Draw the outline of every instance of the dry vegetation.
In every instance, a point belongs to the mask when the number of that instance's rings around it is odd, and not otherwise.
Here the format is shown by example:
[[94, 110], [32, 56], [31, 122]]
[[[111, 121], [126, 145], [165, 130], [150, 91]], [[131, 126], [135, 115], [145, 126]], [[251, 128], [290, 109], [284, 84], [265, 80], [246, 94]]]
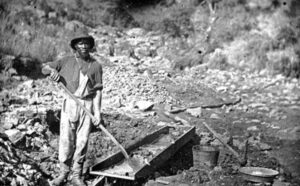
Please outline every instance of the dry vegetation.
[[[26, 132], [25, 147], [32, 151], [31, 158], [38, 152], [42, 158], [36, 162], [42, 162], [47, 174], [43, 179], [57, 174], [57, 153], [57, 140], [59, 116], [59, 106], [62, 98], [59, 94], [58, 87], [43, 78], [37, 77], [41, 63], [53, 60], [66, 53], [71, 52], [68, 43], [77, 29], [87, 28], [92, 30], [96, 40], [97, 59], [105, 60], [104, 73], [103, 110], [106, 114], [109, 130], [125, 141], [123, 126], [132, 134], [141, 135], [135, 131], [137, 127], [154, 126], [145, 121], [132, 121], [122, 115], [128, 113], [134, 117], [136, 102], [145, 100], [167, 106], [165, 108], [198, 104], [205, 105], [193, 115], [202, 118], [192, 119], [203, 132], [198, 119], [210, 122], [221, 131], [226, 130], [241, 133], [245, 130], [260, 134], [252, 140], [253, 144], [263, 146], [267, 130], [279, 129], [287, 139], [297, 138], [298, 126], [294, 128], [299, 120], [298, 113], [299, 109], [300, 45], [299, 41], [300, 29], [299, 0], [125, 0], [1, 0], [0, 5], [0, 120], [7, 130], [14, 129], [22, 133]], [[5, 174], [0, 175], [0, 185], [7, 185], [12, 180], [16, 182], [27, 181], [31, 183], [26, 185], [46, 185], [37, 178], [33, 178], [31, 172], [15, 177], [14, 173], [34, 169], [36, 167], [22, 167], [16, 162], [14, 167], [1, 164], [0, 171], [6, 169]], [[101, 137], [102, 141], [98, 141], [99, 133], [94, 133], [93, 144], [96, 149], [102, 149], [94, 158], [94, 149], [92, 152], [90, 165], [97, 158], [117, 147], [111, 146], [111, 142]], [[270, 159], [260, 157], [250, 165], [277, 164], [277, 160]], [[285, 170], [280, 172], [285, 175], [281, 181], [291, 181], [290, 172]], [[152, 113], [143, 113], [142, 118], [156, 116], [156, 110]], [[189, 70], [184, 73], [175, 73], [170, 67], [176, 70]], [[283, 150], [285, 156], [278, 156], [284, 159], [288, 156], [295, 157]], [[281, 75], [271, 76], [278, 73], [299, 79], [286, 78]], [[256, 149], [265, 153], [269, 146]], [[174, 169], [171, 174], [185, 175]], [[49, 151], [45, 151], [43, 144], [50, 145]], [[284, 143], [285, 147], [297, 151], [297, 149]], [[223, 170], [226, 175], [231, 176], [232, 171]], [[123, 114], [109, 115], [112, 110]], [[216, 103], [222, 102], [221, 108], [215, 108]], [[238, 98], [238, 104], [232, 103], [233, 98]], [[35, 149], [43, 149], [45, 156]], [[48, 125], [51, 133], [47, 133], [45, 129]], [[207, 133], [199, 136], [205, 140]], [[245, 142], [237, 142], [240, 147]], [[216, 179], [217, 182], [220, 178], [218, 172]], [[230, 135], [225, 131], [224, 136]]]
[[211, 34], [211, 42], [217, 42], [227, 57], [227, 62], [237, 67], [243, 68], [248, 67], [252, 70], [260, 71], [263, 69], [267, 69], [273, 73], [283, 73], [288, 76], [299, 77], [299, 42], [297, 38], [299, 37], [299, 24], [297, 27], [296, 23], [299, 19], [299, 15], [295, 15], [291, 16], [291, 9], [287, 8], [286, 1], [249, 1], [246, 3], [242, 1], [232, 3], [235, 1], [223, 1], [216, 6], [216, 11], [218, 18], [214, 24]]
[[[43, 16], [37, 13], [34, 8], [28, 8], [19, 10], [17, 6], [15, 6], [12, 12], [3, 12], [1, 18], [1, 25], [3, 25], [1, 28], [0, 49], [2, 53], [8, 54], [16, 56], [24, 56], [33, 58], [41, 62], [52, 60], [61, 52], [67, 52], [68, 48], [66, 42], [66, 37], [68, 34], [65, 29], [58, 24], [47, 24], [43, 18]], [[9, 10], [10, 8], [6, 5]]]
[[[1, 25], [0, 49], [1, 53], [17, 56], [26, 56], [31, 57], [41, 62], [49, 61], [54, 59], [59, 55], [70, 51], [68, 43], [77, 26], [81, 27], [84, 24], [92, 27], [103, 24], [110, 24], [115, 27], [118, 20], [115, 13], [109, 12], [115, 10], [117, 4], [106, 1], [101, 2], [93, 1], [89, 1], [89, 4], [84, 1], [77, 0], [75, 1], [49, 1], [38, 0], [34, 1], [1, 1], [1, 14], [0, 21]], [[130, 23], [125, 23], [118, 21], [119, 25], [124, 26]], [[72, 26], [69, 21], [75, 21]]]
[[[299, 66], [300, 62], [299, 57], [299, 14], [296, 7], [300, 7], [297, 1], [272, 0], [256, 1], [231, 0], [227, 1], [181, 1], [162, 1], [158, 3], [146, 6], [135, 6], [128, 10], [142, 28], [149, 30], [161, 31], [163, 33], [167, 33], [172, 36], [172, 40], [180, 40], [174, 47], [170, 46], [170, 50], [168, 56], [175, 63], [173, 67], [181, 69], [203, 63], [209, 63], [211, 68], [218, 68], [235, 67], [239, 69], [249, 69], [253, 71], [261, 71], [265, 69], [271, 73], [282, 73], [287, 76], [295, 77], [299, 77]], [[211, 11], [209, 5], [213, 8]]]
[[[78, 25], [82, 23], [90, 27], [95, 27], [101, 25], [108, 25], [123, 28], [138, 26], [151, 31], [157, 31], [167, 36], [167, 41], [172, 41], [167, 55], [181, 70], [186, 66], [190, 67], [203, 63], [208, 63], [213, 68], [225, 68], [229, 66], [241, 69], [245, 68], [257, 71], [265, 69], [273, 73], [282, 73], [288, 76], [299, 77], [299, 61], [300, 45], [298, 39], [300, 34], [299, 23], [300, 16], [296, 9], [300, 7], [298, 1], [288, 0], [272, 0], [254, 1], [235, 0], [221, 1], [211, 0], [203, 1], [199, 0], [181, 1], [170, 0], [154, 1], [125, 1], [117, 0], [113, 1], [103, 0], [99, 1], [93, 0], [86, 1], [78, 0], [72, 0], [62, 1], [58, 0], [44, 1], [40, 0], [30, 1], [1, 1], [1, 28], [0, 47], [1, 53], [10, 54], [16, 56], [27, 56], [43, 62], [55, 59], [59, 55], [69, 51], [67, 42]], [[69, 21], [77, 20], [76, 24]]]

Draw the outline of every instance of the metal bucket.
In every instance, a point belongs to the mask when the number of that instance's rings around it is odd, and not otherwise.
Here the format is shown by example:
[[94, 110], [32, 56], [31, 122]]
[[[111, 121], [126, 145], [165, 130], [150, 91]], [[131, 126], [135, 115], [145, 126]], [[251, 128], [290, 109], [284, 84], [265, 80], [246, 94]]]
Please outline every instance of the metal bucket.
[[208, 166], [208, 167], [212, 168], [216, 166], [218, 162], [219, 153], [219, 149], [217, 147], [211, 146], [206, 146], [197, 145], [193, 146], [193, 163], [195, 168], [200, 168], [204, 166]]

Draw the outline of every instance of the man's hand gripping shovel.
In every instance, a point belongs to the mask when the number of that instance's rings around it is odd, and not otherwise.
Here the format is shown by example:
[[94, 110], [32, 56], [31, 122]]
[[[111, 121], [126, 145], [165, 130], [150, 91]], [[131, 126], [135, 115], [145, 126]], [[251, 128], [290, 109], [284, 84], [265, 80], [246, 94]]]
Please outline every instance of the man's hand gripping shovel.
[[60, 76], [57, 71], [53, 70], [50, 72], [49, 73], [49, 79], [58, 83], [59, 87], [61, 87], [69, 97], [73, 99], [84, 112], [91, 118], [93, 122], [98, 122], [97, 125], [114, 143], [118, 146], [122, 153], [125, 157], [129, 164], [133, 170], [137, 170], [140, 168], [141, 168], [139, 161], [132, 158], [131, 158], [123, 147], [108, 130], [102, 125], [101, 121], [98, 121], [98, 120], [73, 94], [67, 89], [63, 83], [58, 80], [60, 80]]

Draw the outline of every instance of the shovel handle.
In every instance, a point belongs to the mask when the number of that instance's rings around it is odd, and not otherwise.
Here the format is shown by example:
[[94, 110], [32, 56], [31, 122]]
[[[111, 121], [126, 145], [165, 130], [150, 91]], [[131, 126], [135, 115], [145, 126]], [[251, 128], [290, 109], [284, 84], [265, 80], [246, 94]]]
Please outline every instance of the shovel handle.
[[241, 162], [242, 161], [238, 153], [225, 142], [223, 140], [216, 131], [213, 130], [207, 123], [203, 122], [203, 125], [217, 138], [226, 148], [230, 150], [235, 157]]
[[129, 159], [130, 158], [128, 154], [121, 144], [117, 141], [111, 133], [101, 124], [100, 123], [99, 127], [114, 143], [116, 143], [114, 144], [118, 146], [125, 157], [127, 159]]
[[[63, 88], [66, 93], [78, 104], [80, 108], [84, 110], [87, 115], [93, 120], [97, 120], [96, 119], [90, 111], [75, 97], [65, 86], [65, 85], [60, 82], [59, 81], [59, 86]], [[99, 124], [98, 126], [115, 144], [116, 145], [118, 146], [125, 157], [127, 159], [129, 159], [129, 156], [125, 149], [123, 147], [115, 138], [102, 124]]]

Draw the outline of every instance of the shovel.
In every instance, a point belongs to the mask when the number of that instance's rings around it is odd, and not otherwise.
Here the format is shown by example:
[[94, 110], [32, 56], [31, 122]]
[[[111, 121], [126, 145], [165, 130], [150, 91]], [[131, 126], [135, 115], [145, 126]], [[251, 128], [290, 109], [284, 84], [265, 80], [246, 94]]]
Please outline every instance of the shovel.
[[[129, 166], [134, 170], [136, 170], [140, 168], [139, 163], [137, 160], [130, 159], [129, 155], [128, 154], [121, 144], [117, 141], [113, 135], [101, 124], [98, 125], [98, 126], [115, 144], [120, 149], [122, 153], [125, 157], [128, 162]], [[74, 96], [65, 86], [65, 85], [60, 82], [59, 81], [59, 86], [63, 88], [66, 93], [77, 103], [80, 108], [84, 110], [84, 111], [92, 120], [96, 120], [96, 119], [90, 111]]]
[[241, 166], [243, 166], [247, 163], [247, 159], [248, 143], [248, 139], [246, 140], [245, 147], [245, 153], [243, 158], [241, 158], [239, 154], [222, 139], [217, 132], [210, 127], [206, 122], [203, 122], [203, 124], [217, 139], [232, 153], [238, 160]]

